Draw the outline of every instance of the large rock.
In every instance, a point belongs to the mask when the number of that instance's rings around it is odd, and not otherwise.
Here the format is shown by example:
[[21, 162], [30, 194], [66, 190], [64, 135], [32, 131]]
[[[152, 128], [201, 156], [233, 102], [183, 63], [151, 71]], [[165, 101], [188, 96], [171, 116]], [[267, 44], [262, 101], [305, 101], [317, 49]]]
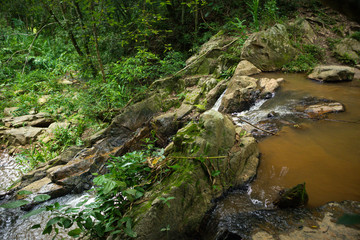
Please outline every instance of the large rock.
[[[191, 57], [186, 61], [187, 69], [183, 73], [190, 75], [204, 75], [213, 74], [218, 75], [226, 69], [226, 63], [227, 65], [226, 59], [222, 56], [226, 51], [228, 46], [232, 43], [235, 44], [236, 37], [229, 36], [219, 33], [214, 36], [210, 38], [208, 42], [202, 45], [198, 53]], [[232, 53], [235, 55], [237, 53]], [[240, 56], [237, 57], [240, 58]]]
[[341, 112], [345, 111], [345, 110], [344, 106], [340, 103], [336, 102], [327, 102], [318, 104], [311, 105], [306, 107], [304, 111], [306, 113], [310, 116], [313, 117], [317, 117], [321, 116], [325, 114], [337, 112]]
[[29, 126], [29, 127], [14, 128], [3, 131], [2, 135], [4, 135], [1, 137], [9, 141], [9, 144], [16, 145], [25, 145], [30, 144], [37, 140], [38, 138], [45, 130], [44, 128], [33, 127]]
[[342, 40], [342, 41], [335, 45], [334, 53], [336, 54], [345, 60], [349, 61], [349, 60], [353, 62], [354, 63], [359, 63], [360, 61], [360, 42], [352, 38], [346, 38]]
[[[199, 124], [192, 122], [177, 133], [174, 139], [172, 158], [176, 160], [177, 170], [160, 184], [155, 186], [145, 197], [146, 202], [133, 207], [131, 214], [134, 218], [135, 224], [134, 229], [138, 235], [138, 239], [168, 239], [168, 236], [175, 236], [179, 240], [184, 234], [197, 231], [204, 214], [213, 206], [212, 199], [220, 196], [232, 186], [240, 185], [254, 177], [258, 163], [258, 151], [256, 141], [251, 137], [244, 137], [237, 140], [235, 126], [229, 117], [213, 110], [204, 113], [200, 118]], [[170, 208], [159, 198], [174, 197], [169, 201]], [[171, 229], [167, 233], [159, 230], [167, 226]]]
[[234, 75], [230, 81], [227, 89], [223, 97], [222, 101], [220, 105], [219, 110], [221, 112], [227, 113], [240, 112], [249, 108], [255, 101], [257, 97], [257, 79], [245, 76]]
[[353, 68], [345, 66], [333, 65], [330, 65], [326, 66], [318, 66], [314, 68], [313, 72], [309, 75], [308, 74], [308, 78], [315, 80], [327, 82], [342, 81], [349, 81], [353, 80], [355, 73]]
[[240, 61], [235, 70], [234, 75], [247, 76], [248, 76], [260, 73], [262, 71], [259, 69], [254, 65], [250, 62], [246, 60], [241, 60], [243, 61]]
[[271, 78], [261, 78], [259, 81], [259, 86], [261, 90], [261, 96], [265, 97], [267, 98], [272, 96], [276, 89], [277, 89], [280, 87], [280, 83], [285, 80], [282, 78], [275, 79]]
[[253, 34], [248, 38], [244, 44], [242, 51], [241, 57], [251, 62], [262, 71], [275, 71], [281, 69], [283, 65], [287, 63], [293, 59], [296, 55], [296, 51], [291, 45], [285, 25], [277, 24], [269, 29], [265, 31], [261, 31]]
[[311, 26], [308, 21], [303, 18], [298, 18], [293, 22], [289, 23], [288, 31], [293, 34], [301, 37], [301, 40], [309, 44], [313, 44], [317, 38], [317, 37]]

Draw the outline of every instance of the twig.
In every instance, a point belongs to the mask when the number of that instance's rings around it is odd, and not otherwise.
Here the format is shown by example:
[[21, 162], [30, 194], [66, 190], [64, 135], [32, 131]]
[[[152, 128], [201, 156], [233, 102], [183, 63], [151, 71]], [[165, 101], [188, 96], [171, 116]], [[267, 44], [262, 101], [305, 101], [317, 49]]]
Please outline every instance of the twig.
[[239, 120], [248, 124], [255, 128], [270, 134], [273, 135], [278, 135], [278, 134], [271, 132], [257, 126], [256, 126], [249, 122], [241, 118], [238, 118]]

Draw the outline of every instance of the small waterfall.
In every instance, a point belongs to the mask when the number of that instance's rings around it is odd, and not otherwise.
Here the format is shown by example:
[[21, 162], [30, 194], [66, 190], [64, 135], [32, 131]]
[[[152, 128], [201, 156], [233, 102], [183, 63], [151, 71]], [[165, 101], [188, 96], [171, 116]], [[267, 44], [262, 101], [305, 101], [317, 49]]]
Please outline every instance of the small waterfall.
[[225, 95], [227, 88], [220, 96], [217, 100], [212, 108], [213, 110], [218, 111], [222, 101], [224, 95]]

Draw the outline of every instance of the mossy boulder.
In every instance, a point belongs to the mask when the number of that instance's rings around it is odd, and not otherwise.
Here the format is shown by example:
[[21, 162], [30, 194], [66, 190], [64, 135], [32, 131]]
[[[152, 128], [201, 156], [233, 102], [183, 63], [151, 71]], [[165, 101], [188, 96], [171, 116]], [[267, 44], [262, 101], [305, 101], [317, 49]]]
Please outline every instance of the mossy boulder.
[[[206, 75], [213, 74], [218, 75], [227, 68], [227, 59], [224, 55], [226, 55], [230, 45], [236, 44], [235, 42], [238, 38], [219, 33], [211, 37], [209, 41], [202, 45], [198, 53], [189, 58], [186, 62], [187, 69], [182, 73], [188, 75]], [[236, 53], [232, 51], [231, 55], [236, 55]], [[240, 58], [240, 56], [237, 57]]]
[[344, 61], [351, 62], [356, 64], [360, 62], [360, 42], [352, 38], [345, 38], [335, 45], [334, 52], [338, 57]]
[[251, 62], [258, 68], [263, 71], [275, 71], [281, 69], [283, 65], [287, 63], [293, 59], [296, 55], [296, 51], [291, 45], [288, 33], [285, 26], [281, 24], [277, 24], [266, 31], [261, 31], [253, 34], [248, 38], [244, 44], [242, 51], [241, 57]]
[[[237, 135], [236, 127], [232, 122], [231, 118], [216, 111], [210, 110], [201, 115], [199, 122], [191, 122], [185, 127], [178, 131], [174, 139], [171, 155], [168, 158], [175, 162], [174, 167], [175, 171], [162, 182], [154, 186], [145, 196], [145, 202], [133, 207], [131, 214], [134, 218], [135, 224], [134, 229], [138, 235], [138, 239], [179, 239], [186, 234], [197, 232], [201, 221], [206, 212], [213, 206], [212, 200], [220, 196], [231, 187], [240, 185], [254, 177], [258, 163], [258, 150], [256, 142], [252, 137], [245, 137], [241, 138]], [[165, 199], [169, 199], [170, 208], [165, 203]], [[164, 227], [168, 231], [161, 231]]]

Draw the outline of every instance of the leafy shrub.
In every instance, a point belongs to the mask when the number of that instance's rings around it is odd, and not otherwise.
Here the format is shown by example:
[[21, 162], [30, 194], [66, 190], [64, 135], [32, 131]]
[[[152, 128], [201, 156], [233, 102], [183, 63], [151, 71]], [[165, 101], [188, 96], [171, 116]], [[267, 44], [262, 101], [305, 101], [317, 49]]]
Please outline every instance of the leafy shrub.
[[288, 63], [283, 66], [283, 70], [290, 72], [307, 72], [312, 70], [317, 64], [323, 60], [325, 52], [319, 47], [315, 45], [309, 45], [305, 44], [301, 46], [302, 48], [302, 53], [295, 58], [295, 59]]
[[354, 32], [353, 35], [352, 33], [350, 37], [358, 41], [360, 41], [360, 31], [356, 31], [358, 32]]

